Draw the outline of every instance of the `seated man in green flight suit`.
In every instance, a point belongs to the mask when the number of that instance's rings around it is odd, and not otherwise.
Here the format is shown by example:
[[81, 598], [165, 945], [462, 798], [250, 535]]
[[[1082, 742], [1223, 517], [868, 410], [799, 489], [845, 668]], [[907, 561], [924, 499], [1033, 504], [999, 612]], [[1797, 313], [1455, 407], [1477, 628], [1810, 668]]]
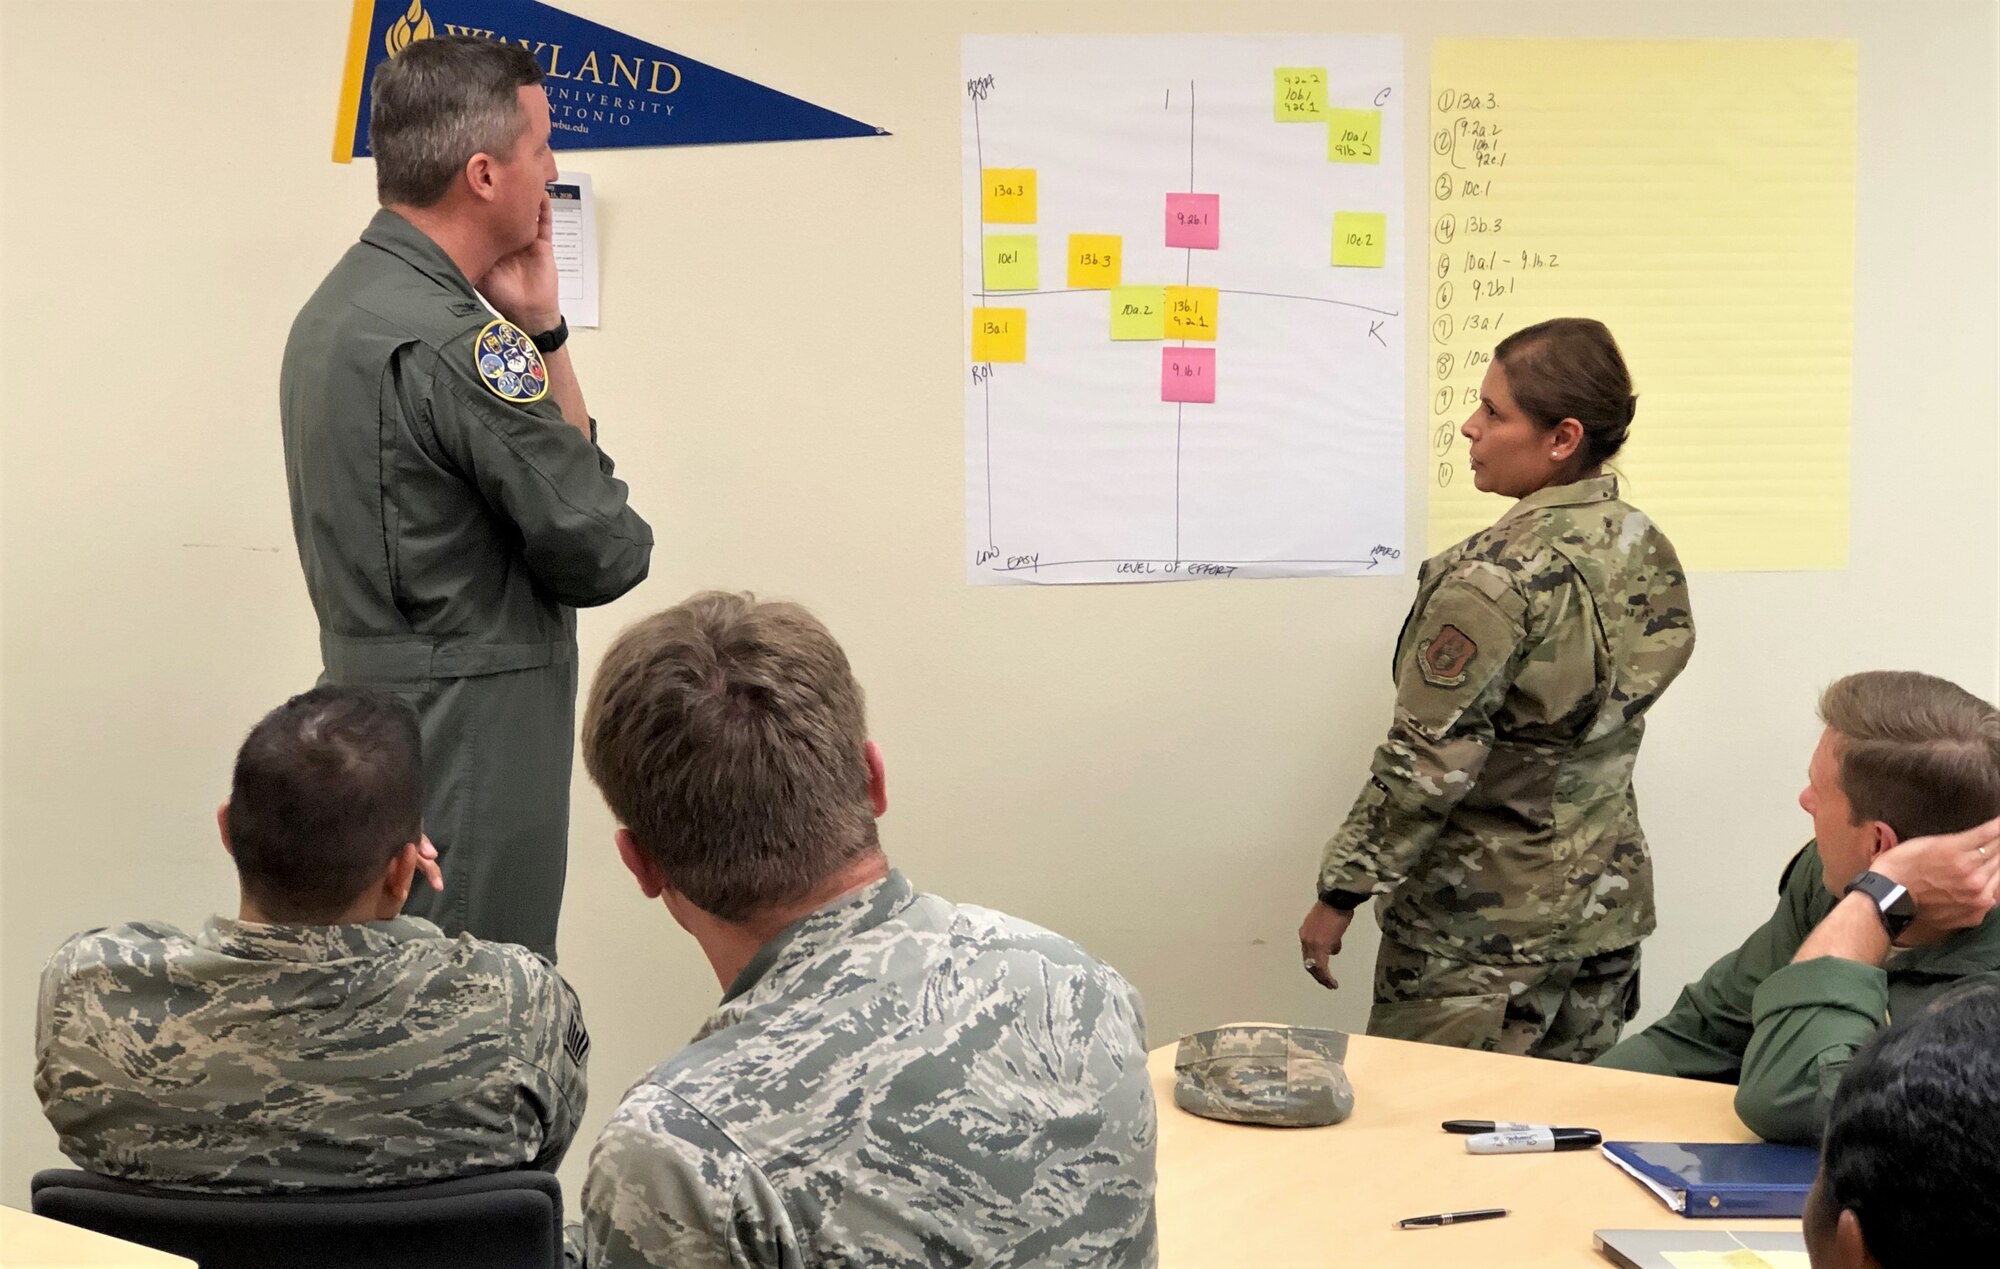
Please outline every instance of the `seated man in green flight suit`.
[[1840, 1076], [1857, 1050], [1892, 1018], [1909, 1016], [1966, 976], [2000, 970], [2000, 916], [1993, 913], [2000, 882], [2000, 840], [1992, 817], [2000, 813], [2000, 710], [1944, 680], [1915, 672], [1868, 672], [1841, 679], [1824, 691], [1818, 711], [1826, 729], [1813, 755], [1800, 805], [1814, 820], [1815, 838], [1787, 866], [1771, 919], [1685, 989], [1669, 1014], [1601, 1056], [1598, 1066], [1738, 1083], [1735, 1110], [1748, 1127], [1770, 1140], [1817, 1144]]

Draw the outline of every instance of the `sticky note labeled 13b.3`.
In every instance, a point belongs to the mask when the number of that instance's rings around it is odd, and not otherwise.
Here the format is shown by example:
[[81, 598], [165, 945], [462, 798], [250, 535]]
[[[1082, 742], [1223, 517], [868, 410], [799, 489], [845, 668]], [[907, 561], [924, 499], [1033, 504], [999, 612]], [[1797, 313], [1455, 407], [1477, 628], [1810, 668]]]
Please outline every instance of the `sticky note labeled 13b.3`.
[[975, 307], [972, 311], [972, 361], [977, 362], [1026, 362], [1027, 311], [1022, 308]]
[[1169, 286], [1164, 289], [1167, 308], [1167, 325], [1166, 334], [1168, 338], [1211, 341], [1216, 339], [1219, 320], [1219, 289], [1211, 287]]
[[1067, 261], [1067, 286], [1072, 289], [1116, 288], [1122, 280], [1122, 236], [1101, 234], [1071, 234], [1068, 238]]
[[1168, 402], [1197, 403], [1213, 403], [1215, 399], [1215, 348], [1163, 348], [1161, 399]]
[[1122, 286], [1111, 289], [1111, 339], [1116, 340], [1163, 340], [1166, 334], [1166, 288], [1162, 286]]
[[1334, 215], [1332, 262], [1335, 266], [1381, 268], [1385, 265], [1387, 241], [1386, 213], [1352, 212], [1338, 212]]
[[1032, 291], [1038, 289], [1038, 252], [1036, 235], [990, 234], [984, 237], [984, 288], [989, 291]]
[[1330, 108], [1325, 113], [1328, 125], [1328, 159], [1332, 162], [1380, 164], [1381, 111], [1377, 109]]
[[983, 222], [1005, 224], [1034, 224], [1037, 220], [1037, 174], [1035, 169], [987, 168], [982, 170], [981, 216]]

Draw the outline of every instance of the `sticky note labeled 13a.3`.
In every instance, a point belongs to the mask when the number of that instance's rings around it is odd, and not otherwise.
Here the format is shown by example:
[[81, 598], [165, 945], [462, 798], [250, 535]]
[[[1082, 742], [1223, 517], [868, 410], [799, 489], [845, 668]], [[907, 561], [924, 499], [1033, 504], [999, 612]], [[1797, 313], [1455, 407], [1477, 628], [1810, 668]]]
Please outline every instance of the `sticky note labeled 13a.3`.
[[1381, 111], [1377, 109], [1330, 108], [1324, 113], [1328, 126], [1328, 160], [1334, 162], [1380, 164]]
[[1219, 289], [1211, 287], [1169, 286], [1165, 288], [1168, 338], [1211, 341], [1217, 338], [1219, 319]]
[[1111, 336], [1112, 340], [1155, 341], [1164, 339], [1166, 334], [1166, 288], [1162, 286], [1122, 286], [1111, 289]]
[[1216, 354], [1213, 348], [1188, 348], [1163, 348], [1162, 366], [1161, 399], [1168, 402], [1197, 403], [1213, 403], [1215, 399], [1215, 366]]
[[1035, 169], [987, 168], [982, 170], [982, 222], [1003, 224], [1034, 224], [1037, 220], [1037, 174]]
[[1169, 193], [1166, 197], [1165, 220], [1165, 245], [1174, 248], [1217, 249], [1219, 245], [1219, 194]]
[[1120, 285], [1122, 274], [1122, 235], [1073, 234], [1068, 237], [1067, 262], [1067, 286], [1072, 289], [1114, 288]]
[[1027, 309], [1019, 308], [977, 307], [972, 310], [972, 361], [977, 362], [1026, 362], [1026, 346]]
[[1326, 118], [1326, 70], [1322, 67], [1280, 67], [1275, 70], [1274, 111], [1277, 122], [1317, 121]]
[[1386, 213], [1338, 212], [1334, 216], [1332, 262], [1335, 266], [1381, 268], [1385, 265], [1387, 245]]
[[984, 238], [984, 288], [989, 291], [1034, 291], [1039, 286], [1037, 237], [1031, 234], [1015, 235], [988, 234]]

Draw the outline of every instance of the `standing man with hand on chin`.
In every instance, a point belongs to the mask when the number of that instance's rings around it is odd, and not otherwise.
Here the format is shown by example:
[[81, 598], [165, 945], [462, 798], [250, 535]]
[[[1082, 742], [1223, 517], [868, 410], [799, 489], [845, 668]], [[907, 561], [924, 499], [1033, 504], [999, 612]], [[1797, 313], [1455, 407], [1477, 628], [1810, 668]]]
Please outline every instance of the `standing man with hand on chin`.
[[602, 451], [565, 343], [545, 186], [556, 174], [541, 67], [520, 47], [486, 39], [439, 37], [417, 41], [376, 71], [369, 131], [382, 208], [297, 316], [285, 351], [280, 387], [286, 466], [296, 543], [319, 622], [325, 682], [371, 685], [406, 698], [422, 716], [426, 823], [446, 874], [443, 893], [413, 892], [408, 910], [454, 932], [521, 944], [553, 960], [565, 866], [577, 672], [574, 609], [613, 601], [647, 576], [653, 535]]

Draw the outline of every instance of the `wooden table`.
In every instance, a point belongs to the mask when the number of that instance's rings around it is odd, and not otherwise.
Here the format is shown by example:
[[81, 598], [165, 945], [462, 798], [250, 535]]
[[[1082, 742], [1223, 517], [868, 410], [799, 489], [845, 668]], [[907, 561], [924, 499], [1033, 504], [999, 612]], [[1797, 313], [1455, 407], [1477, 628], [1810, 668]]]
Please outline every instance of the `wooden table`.
[[[1798, 1229], [1797, 1221], [1690, 1221], [1673, 1214], [1653, 1195], [1594, 1151], [1474, 1157], [1439, 1125], [1444, 1119], [1497, 1119], [1596, 1128], [1609, 1140], [1755, 1141], [1733, 1113], [1731, 1086], [1354, 1036], [1346, 1065], [1355, 1093], [1355, 1111], [1345, 1123], [1316, 1129], [1273, 1129], [1215, 1122], [1182, 1112], [1173, 1103], [1175, 1043], [1155, 1050], [1148, 1061], [1159, 1109], [1158, 1214], [1163, 1269], [1221, 1269], [1232, 1266], [1449, 1266], [1453, 1269], [1609, 1265], [1592, 1248], [1592, 1231], [1601, 1228]], [[1392, 1227], [1399, 1218], [1489, 1207], [1510, 1208], [1506, 1218], [1446, 1228], [1404, 1231]]]
[[197, 1269], [194, 1261], [7, 1207], [0, 1207], [0, 1269]]

